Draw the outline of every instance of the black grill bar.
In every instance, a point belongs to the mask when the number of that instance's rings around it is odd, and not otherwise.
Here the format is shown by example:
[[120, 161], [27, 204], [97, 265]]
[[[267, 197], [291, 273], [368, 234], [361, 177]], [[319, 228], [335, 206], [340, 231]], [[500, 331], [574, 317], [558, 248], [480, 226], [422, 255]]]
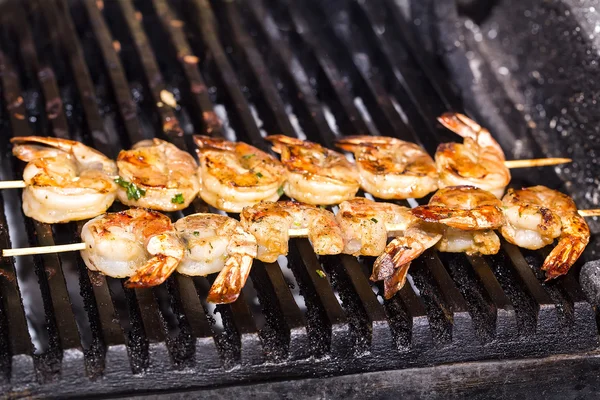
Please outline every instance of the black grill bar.
[[[483, 359], [545, 355], [597, 348], [596, 319], [572, 273], [555, 283], [543, 283], [540, 268], [543, 252], [523, 252], [505, 242], [498, 256], [474, 257], [428, 252], [411, 267], [409, 283], [391, 300], [383, 300], [382, 284], [368, 281], [374, 259], [345, 256], [316, 257], [307, 239], [293, 239], [288, 256], [271, 265], [255, 261], [248, 284], [235, 304], [214, 307], [204, 301], [215, 276], [191, 278], [176, 274], [163, 285], [153, 289], [125, 289], [122, 281], [88, 271], [76, 254], [21, 258], [15, 265], [5, 258], [0, 265], [0, 388], [28, 394], [79, 395], [84, 388], [89, 394], [121, 394], [137, 390], [164, 390], [338, 374]], [[308, 8], [287, 0], [247, 2], [210, 0], [94, 1], [30, 1], [24, 5], [11, 3], [0, 27], [0, 111], [2, 118], [2, 179], [19, 179], [22, 164], [9, 155], [8, 136], [35, 134], [78, 139], [112, 157], [144, 138], [159, 137], [193, 153], [192, 134], [199, 133], [245, 141], [265, 150], [270, 147], [262, 135], [279, 133], [307, 138], [330, 147], [340, 134], [383, 134], [421, 143], [433, 154], [439, 142], [456, 139], [434, 122], [437, 114], [450, 108], [461, 110], [460, 100], [449, 90], [444, 71], [420, 53], [394, 4], [357, 1], [311, 2]], [[82, 223], [54, 227], [33, 223], [22, 215], [17, 191], [5, 191], [0, 209], [0, 245], [7, 246], [77, 242]], [[197, 198], [190, 208], [171, 217], [213, 210]], [[23, 278], [24, 267], [37, 271], [39, 284]], [[175, 109], [164, 103], [164, 90], [178, 101]], [[20, 296], [39, 304], [39, 308], [25, 310]], [[38, 341], [35, 355], [28, 327]], [[517, 176], [517, 183], [534, 178]]]

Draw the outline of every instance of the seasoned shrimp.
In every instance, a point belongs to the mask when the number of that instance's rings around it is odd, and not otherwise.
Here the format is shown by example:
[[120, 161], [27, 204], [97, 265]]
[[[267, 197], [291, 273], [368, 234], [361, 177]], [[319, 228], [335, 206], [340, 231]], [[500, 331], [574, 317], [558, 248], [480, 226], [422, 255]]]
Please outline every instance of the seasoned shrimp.
[[244, 230], [238, 221], [229, 217], [215, 214], [198, 213], [187, 216], [175, 222], [175, 228], [187, 251], [177, 270], [180, 274], [195, 276], [203, 276], [221, 271], [209, 291], [207, 301], [214, 303], [230, 303], [236, 300], [248, 277], [254, 259], [257, 255], [257, 243], [255, 237]]
[[21, 160], [28, 162], [24, 170], [23, 177], [26, 186], [23, 192], [23, 212], [29, 217], [45, 223], [60, 223], [91, 218], [103, 213], [111, 206], [115, 199], [117, 188], [113, 178], [117, 173], [117, 168], [114, 162], [101, 153], [79, 142], [57, 138], [28, 136], [12, 138], [13, 154]]
[[278, 202], [262, 202], [251, 207], [245, 207], [240, 216], [240, 220], [244, 229], [255, 236], [258, 244], [258, 259], [265, 262], [275, 262], [279, 255], [287, 255], [288, 251], [289, 229], [308, 229], [308, 237], [316, 254], [323, 255], [340, 254], [344, 249], [344, 239], [340, 228], [336, 222], [335, 216], [330, 211], [317, 207], [292, 201], [280, 201]]
[[129, 287], [146, 287], [158, 285], [165, 281], [176, 269], [184, 258], [185, 247], [178, 237], [173, 225], [168, 217], [160, 213], [139, 208], [132, 208], [121, 212], [104, 214], [89, 221], [82, 228], [81, 237], [88, 247], [81, 251], [82, 259], [90, 270], [101, 272], [105, 275], [117, 278], [131, 277], [125, 284]]
[[409, 208], [389, 203], [374, 202], [365, 198], [357, 197], [340, 204], [336, 219], [343, 233], [345, 245], [343, 253], [352, 255], [379, 256], [386, 248], [388, 233], [386, 225], [395, 224], [398, 228], [397, 232], [403, 232], [412, 224], [420, 220], [412, 215]]
[[285, 168], [277, 159], [253, 146], [240, 142], [236, 143], [221, 139], [198, 135], [194, 137], [195, 142], [199, 148], [198, 152], [200, 164], [197, 174], [202, 186], [200, 193], [201, 198], [209, 204], [223, 211], [239, 213], [244, 207], [253, 205], [261, 201], [276, 201], [282, 193], [280, 189], [285, 179]]
[[448, 143], [440, 144], [436, 152], [435, 160], [440, 179], [439, 184], [440, 188], [451, 186], [470, 185], [489, 191], [500, 199], [511, 178], [509, 170], [505, 165], [505, 156], [499, 145], [492, 137], [489, 131], [480, 126], [464, 115], [457, 113], [446, 113], [439, 117], [438, 121], [446, 127], [464, 138], [464, 144]]
[[500, 244], [498, 236], [492, 231], [504, 225], [504, 218], [501, 208], [502, 202], [491, 193], [471, 186], [457, 186], [440, 189], [430, 200], [429, 205], [416, 207], [411, 211], [415, 216], [427, 222], [439, 223], [445, 226], [443, 237], [436, 245], [438, 250], [446, 252], [465, 252], [470, 255], [479, 253], [484, 254], [496, 254], [499, 250]]
[[360, 178], [360, 183], [363, 190], [379, 198], [386, 199], [397, 199], [420, 198], [437, 189], [438, 175], [434, 161], [425, 150], [416, 144], [389, 137], [359, 136], [351, 136], [337, 141], [337, 146], [354, 154]]
[[583, 217], [579, 215], [575, 203], [569, 196], [543, 186], [535, 186], [518, 190], [510, 190], [503, 198], [504, 212], [507, 222], [502, 228], [501, 233], [510, 243], [529, 249], [538, 249], [552, 243], [555, 238], [559, 238], [558, 244], [547, 257], [542, 267], [548, 280], [555, 278], [566, 273], [582, 254], [590, 239], [590, 230]]
[[273, 150], [281, 155], [281, 161], [287, 170], [285, 182], [283, 186], [284, 191], [287, 196], [307, 204], [318, 205], [327, 205], [338, 204], [355, 196], [360, 186], [358, 169], [341, 154], [323, 147], [315, 143], [281, 135], [274, 135], [265, 138], [273, 143]]
[[120, 176], [117, 181], [120, 186], [117, 192], [118, 199], [124, 204], [131, 206], [145, 207], [156, 210], [167, 211], [174, 211], [184, 209], [194, 200], [198, 193], [200, 185], [196, 176], [197, 164], [193, 157], [188, 153], [179, 149], [174, 145], [159, 139], [139, 141], [131, 150], [124, 150], [119, 153], [117, 161]]

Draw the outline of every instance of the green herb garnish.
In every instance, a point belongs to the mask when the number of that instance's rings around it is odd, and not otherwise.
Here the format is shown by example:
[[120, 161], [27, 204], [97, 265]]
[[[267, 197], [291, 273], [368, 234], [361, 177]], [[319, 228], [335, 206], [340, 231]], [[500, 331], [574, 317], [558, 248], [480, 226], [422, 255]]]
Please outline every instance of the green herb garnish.
[[378, 220], [375, 218], [371, 218], [371, 221], [375, 223], [378, 223]]
[[175, 204], [183, 204], [184, 202], [184, 198], [182, 194], [181, 193], [177, 193], [171, 200], [171, 202]]
[[242, 156], [242, 159], [246, 159], [246, 160], [251, 158], [255, 156], [254, 154], [249, 154]]
[[126, 192], [128, 200], [138, 200], [146, 194], [145, 190], [138, 187], [134, 184], [126, 181], [120, 177], [117, 177], [114, 181], [120, 186], [126, 189]]
[[193, 234], [195, 236], [199, 236], [199, 232], [198, 231], [194, 231]]
[[319, 269], [316, 270], [317, 276], [318, 274], [321, 278], [325, 278], [326, 276], [325, 272]]
[[256, 175], [258, 178], [262, 178], [263, 176], [264, 175], [260, 172], [257, 172]]
[[283, 186], [280, 186], [277, 191], [278, 196], [282, 196], [284, 193], [284, 191]]

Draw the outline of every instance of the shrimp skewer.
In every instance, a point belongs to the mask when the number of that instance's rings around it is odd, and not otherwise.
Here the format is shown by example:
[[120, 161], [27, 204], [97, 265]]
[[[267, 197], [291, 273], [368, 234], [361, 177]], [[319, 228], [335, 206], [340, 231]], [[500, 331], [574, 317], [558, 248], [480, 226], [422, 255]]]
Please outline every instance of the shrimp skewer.
[[240, 142], [236, 143], [220, 139], [197, 135], [193, 138], [198, 147], [198, 153], [200, 164], [197, 175], [202, 187], [200, 194], [201, 198], [212, 206], [227, 212], [241, 212], [244, 207], [253, 205], [261, 201], [276, 201], [281, 195], [281, 187], [285, 179], [285, 169], [279, 161], [270, 155], [250, 145]]
[[494, 140], [489, 131], [462, 114], [456, 113], [445, 113], [437, 119], [443, 125], [464, 138], [464, 143], [444, 143], [439, 145], [435, 155], [435, 160], [440, 179], [439, 184], [440, 188], [452, 186], [470, 185], [492, 192], [496, 197], [501, 197], [511, 178], [509, 170], [505, 164], [505, 156], [499, 144]]
[[362, 189], [381, 199], [397, 199], [420, 198], [437, 189], [438, 174], [433, 160], [424, 149], [416, 144], [389, 137], [359, 136], [350, 136], [336, 142], [337, 146], [354, 154], [359, 174]]
[[281, 155], [281, 161], [286, 169], [286, 180], [283, 186], [284, 193], [289, 197], [307, 204], [316, 205], [327, 205], [338, 204], [355, 196], [360, 186], [358, 171], [355, 166], [346, 159], [344, 155], [321, 146], [315, 143], [281, 135], [275, 135], [265, 138], [273, 144], [273, 151]]
[[506, 224], [502, 227], [501, 232], [505, 239], [511, 243], [524, 248], [535, 250], [550, 244], [558, 237], [558, 243], [545, 260], [542, 268], [546, 273], [547, 281], [566, 274], [583, 252], [590, 239], [590, 230], [583, 217], [579, 215], [574, 201], [567, 195], [543, 186], [536, 186], [517, 190], [510, 189], [502, 200]]
[[61, 223], [94, 217], [105, 212], [114, 202], [117, 190], [117, 186], [113, 180], [117, 172], [116, 164], [101, 153], [76, 141], [47, 137], [13, 137], [10, 142], [14, 144], [13, 153], [19, 159], [28, 163], [24, 170], [23, 212], [29, 217], [45, 223]]
[[195, 175], [198, 164], [190, 154], [163, 140], [154, 139], [139, 142], [130, 150], [124, 150], [119, 153], [117, 160], [119, 175], [117, 182], [120, 186], [117, 194], [119, 201], [126, 205], [150, 208], [154, 210], [167, 211], [181, 210], [187, 207], [196, 197], [200, 189], [200, 185]]

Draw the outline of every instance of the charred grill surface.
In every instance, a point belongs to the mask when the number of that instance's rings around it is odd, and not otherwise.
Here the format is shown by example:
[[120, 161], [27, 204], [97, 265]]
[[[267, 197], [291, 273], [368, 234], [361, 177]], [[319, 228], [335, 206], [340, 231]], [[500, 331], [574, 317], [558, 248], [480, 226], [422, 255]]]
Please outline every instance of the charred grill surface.
[[[173, 390], [295, 378], [326, 376], [474, 360], [529, 357], [594, 350], [598, 344], [596, 318], [572, 272], [563, 278], [543, 284], [541, 252], [523, 252], [506, 242], [497, 256], [479, 257], [428, 252], [410, 267], [411, 281], [391, 300], [383, 300], [383, 287], [369, 281], [373, 259], [344, 256], [316, 257], [306, 239], [293, 239], [289, 256], [271, 264], [256, 261], [242, 296], [233, 304], [214, 307], [204, 301], [214, 277], [192, 278], [176, 274], [155, 289], [126, 289], [122, 281], [88, 272], [77, 253], [0, 260], [0, 390], [11, 395], [39, 395], [68, 396]], [[331, 147], [338, 136], [356, 134], [388, 135], [419, 143], [432, 153], [440, 142], [457, 139], [435, 122], [436, 116], [449, 109], [461, 110], [461, 103], [449, 89], [444, 72], [417, 51], [393, 1], [368, 2], [348, 0], [300, 3], [286, 0], [250, 2], [195, 0], [102, 1], [32, 0], [0, 4], [0, 179], [19, 179], [23, 166], [10, 154], [9, 137], [36, 134], [80, 140], [115, 159], [119, 150], [145, 138], [159, 137], [193, 153], [192, 133], [200, 133], [244, 141], [268, 151], [264, 135], [278, 133], [312, 140]], [[4, 248], [77, 242], [82, 223], [48, 226], [23, 217], [19, 190], [5, 190], [0, 193], [0, 245]], [[519, 184], [557, 185], [555, 174], [518, 174]], [[211, 210], [198, 199], [186, 210], [171, 217]]]

